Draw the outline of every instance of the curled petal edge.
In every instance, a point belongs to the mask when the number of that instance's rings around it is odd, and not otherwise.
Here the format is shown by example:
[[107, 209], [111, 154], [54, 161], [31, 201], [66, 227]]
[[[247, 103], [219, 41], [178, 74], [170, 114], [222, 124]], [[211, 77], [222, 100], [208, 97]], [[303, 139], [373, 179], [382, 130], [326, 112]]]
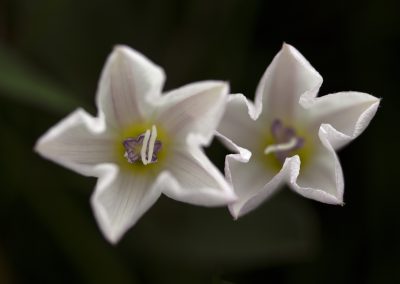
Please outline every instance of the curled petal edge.
[[[239, 203], [235, 203], [228, 206], [230, 212], [235, 220], [255, 209], [262, 203], [269, 198], [278, 191], [283, 184], [288, 180], [290, 176], [298, 176], [300, 167], [300, 160], [297, 155], [286, 159], [280, 171], [267, 183], [249, 198], [244, 202], [238, 206]], [[229, 170], [229, 164], [228, 166], [228, 172]]]
[[[336, 195], [333, 195], [320, 188], [316, 188], [301, 186], [297, 183], [297, 180], [300, 172], [298, 171], [297, 173], [293, 172], [289, 175], [288, 180], [289, 186], [296, 192], [303, 196], [323, 203], [335, 205], [344, 205], [343, 201], [344, 187], [344, 179], [342, 169], [339, 160], [335, 151], [328, 138], [328, 134], [327, 130], [326, 125], [321, 125], [319, 132], [319, 137], [323, 147], [326, 149], [334, 160], [334, 171]], [[299, 160], [299, 167], [300, 165], [300, 158]]]
[[[181, 159], [176, 161], [179, 165], [185, 169], [182, 173], [189, 169], [191, 170], [190, 175], [181, 174], [171, 169], [166, 171], [169, 172], [171, 182], [166, 185], [169, 185], [163, 188], [163, 193], [173, 199], [191, 204], [210, 207], [225, 205], [236, 201], [237, 197], [229, 184], [220, 172], [197, 145], [196, 136], [192, 135], [189, 135], [189, 144], [186, 150], [179, 154], [177, 151], [175, 159]], [[203, 183], [200, 185], [193, 185], [191, 190], [186, 189], [192, 184], [199, 181]]]
[[344, 133], [337, 129], [332, 125], [328, 123], [322, 123], [321, 126], [325, 129], [327, 138], [330, 142], [335, 150], [339, 150], [340, 149], [359, 136], [367, 127], [372, 119], [375, 115], [380, 104], [380, 99], [372, 96], [368, 94], [357, 92], [343, 92], [339, 93], [331, 94], [321, 97], [313, 98], [305, 97], [301, 97], [300, 104], [303, 108], [307, 109], [311, 109], [317, 105], [321, 99], [325, 99], [331, 96], [338, 96], [337, 99], [340, 99], [339, 96], [349, 94], [356, 95], [360, 98], [360, 103], [368, 103], [370, 100], [370, 105], [363, 111], [360, 114], [357, 118], [350, 134]]

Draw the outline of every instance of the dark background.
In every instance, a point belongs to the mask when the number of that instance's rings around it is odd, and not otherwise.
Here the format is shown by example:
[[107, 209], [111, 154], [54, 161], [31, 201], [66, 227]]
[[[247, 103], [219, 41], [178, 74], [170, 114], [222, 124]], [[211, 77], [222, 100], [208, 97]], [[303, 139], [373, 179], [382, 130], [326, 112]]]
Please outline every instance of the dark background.
[[[0, 7], [0, 283], [226, 283], [396, 283], [400, 269], [399, 220], [399, 130], [398, 121], [400, 70], [400, 2], [371, 0], [357, 1], [259, 1], [163, 0], [133, 1], [2, 0]], [[253, 100], [256, 86], [263, 72], [284, 41], [297, 47], [325, 79], [320, 95], [339, 91], [356, 90], [370, 93], [383, 99], [378, 113], [365, 133], [340, 153], [346, 183], [344, 207], [326, 205], [302, 198], [285, 188], [257, 210], [234, 222], [225, 208], [209, 209], [191, 206], [162, 197], [116, 247], [111, 246], [102, 237], [92, 215], [89, 200], [96, 179], [83, 177], [42, 159], [32, 151], [35, 141], [50, 127], [80, 105], [95, 115], [94, 98], [98, 78], [105, 60], [115, 44], [123, 43], [135, 48], [165, 69], [167, 74], [166, 90], [188, 83], [208, 79], [229, 80], [232, 93], [241, 92]], [[216, 141], [206, 153], [221, 167], [226, 152]]]

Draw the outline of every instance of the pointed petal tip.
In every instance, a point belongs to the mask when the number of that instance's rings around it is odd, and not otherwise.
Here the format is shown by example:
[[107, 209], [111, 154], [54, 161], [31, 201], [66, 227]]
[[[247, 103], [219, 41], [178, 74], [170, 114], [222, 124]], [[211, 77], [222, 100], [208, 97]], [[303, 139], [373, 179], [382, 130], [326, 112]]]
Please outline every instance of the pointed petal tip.
[[222, 81], [212, 80], [207, 82], [210, 84], [209, 90], [211, 91], [215, 91], [215, 95], [222, 99], [223, 97], [226, 101], [228, 100], [228, 96], [230, 89], [229, 82], [225, 81]]
[[32, 149], [34, 153], [42, 155], [41, 154], [41, 148], [43, 137], [42, 135], [35, 143]]
[[46, 146], [50, 140], [56, 136], [63, 130], [66, 128], [62, 123], [68, 121], [68, 115], [67, 117], [49, 129], [43, 134], [39, 137], [34, 146], [33, 149], [34, 152], [47, 159], [49, 158], [49, 154], [47, 150], [46, 152], [47, 147]]
[[207, 82], [210, 83], [210, 89], [219, 89], [221, 95], [228, 95], [230, 87], [228, 86], [230, 86], [228, 81], [211, 80]]
[[112, 66], [116, 66], [115, 64], [121, 62], [126, 58], [135, 58], [138, 52], [128, 46], [124, 45], [115, 45], [110, 55], [109, 56], [109, 61], [114, 63]]
[[343, 198], [341, 196], [340, 198], [336, 197], [335, 196], [335, 200], [330, 204], [340, 206], [344, 206]]
[[47, 159], [48, 157], [48, 155], [46, 153], [46, 146], [45, 148], [46, 138], [47, 138], [45, 134], [38, 139], [33, 148], [33, 152], [36, 154], [37, 154], [42, 157]]
[[298, 54], [299, 52], [293, 45], [286, 43], [288, 42], [283, 42], [281, 49], [282, 54], [283, 53], [292, 54], [297, 52]]
[[229, 204], [228, 207], [228, 209], [230, 213], [233, 218], [234, 221], [237, 221], [240, 216], [239, 214], [240, 212], [234, 208], [234, 204]]
[[223, 81], [221, 82], [222, 86], [221, 87], [223, 92], [227, 95], [229, 94], [230, 89], [230, 85], [229, 81]]
[[117, 232], [117, 231], [107, 224], [106, 219], [107, 221], [106, 212], [99, 206], [96, 194], [92, 194], [90, 201], [93, 212], [94, 215], [96, 220], [97, 220], [98, 226], [102, 234], [106, 241], [107, 241], [114, 246], [116, 246], [118, 242], [119, 242], [123, 235], [123, 232], [122, 234]]
[[345, 204], [343, 200], [343, 192], [342, 190], [342, 194], [338, 194], [341, 196], [337, 197], [336, 198], [336, 204], [332, 204], [335, 205], [342, 206], [342, 208]]
[[143, 65], [150, 65], [151, 67], [155, 67], [161, 70], [157, 70], [157, 71], [161, 71], [163, 74], [163, 72], [162, 68], [157, 65], [148, 58], [145, 55], [133, 48], [123, 44], [118, 44], [114, 46], [112, 51], [109, 57], [113, 59], [113, 60], [117, 60], [117, 59], [121, 60], [126, 58], [132, 60], [138, 64]]
[[110, 234], [106, 234], [104, 231], [103, 234], [104, 237], [111, 245], [116, 246], [119, 242], [122, 236], [112, 235]]
[[374, 104], [377, 110], [381, 105], [381, 102], [383, 98], [377, 97], [375, 97], [375, 101]]
[[113, 50], [117, 51], [120, 50], [126, 49], [130, 49], [131, 48], [124, 44], [116, 44], [113, 46]]
[[127, 53], [130, 52], [135, 51], [132, 48], [126, 45], [122, 44], [116, 44], [118, 45], [114, 45], [113, 48], [112, 53], [118, 54], [122, 55]]
[[315, 200], [315, 201], [327, 204], [334, 205], [343, 206], [344, 204], [343, 199], [329, 194], [324, 195], [326, 196], [320, 196], [313, 198], [314, 197], [305, 196], [306, 198], [310, 198]]
[[345, 204], [342, 199], [338, 199], [337, 198], [336, 203], [331, 202], [333, 203], [330, 204], [343, 207]]
[[282, 44], [282, 49], [284, 50], [288, 50], [293, 47], [293, 46], [284, 41]]

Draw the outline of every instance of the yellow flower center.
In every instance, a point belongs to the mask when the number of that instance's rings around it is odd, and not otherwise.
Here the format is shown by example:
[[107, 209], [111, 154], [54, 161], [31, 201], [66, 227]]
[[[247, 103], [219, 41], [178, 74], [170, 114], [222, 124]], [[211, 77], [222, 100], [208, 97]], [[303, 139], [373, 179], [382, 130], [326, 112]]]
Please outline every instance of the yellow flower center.
[[301, 166], [302, 169], [307, 166], [314, 150], [314, 143], [309, 133], [298, 127], [296, 128], [285, 126], [280, 120], [276, 119], [271, 124], [270, 131], [265, 135], [260, 144], [260, 150], [258, 150], [264, 154], [259, 155], [268, 169], [277, 172], [281, 170], [283, 164], [287, 158], [296, 155], [300, 156]]
[[115, 150], [118, 162], [120, 166], [123, 170], [145, 173], [158, 173], [165, 163], [168, 155], [168, 149], [170, 145], [170, 140], [167, 134], [164, 130], [161, 125], [159, 125], [148, 123], [142, 123], [140, 124], [135, 124], [121, 131], [120, 135], [117, 137], [115, 145]]

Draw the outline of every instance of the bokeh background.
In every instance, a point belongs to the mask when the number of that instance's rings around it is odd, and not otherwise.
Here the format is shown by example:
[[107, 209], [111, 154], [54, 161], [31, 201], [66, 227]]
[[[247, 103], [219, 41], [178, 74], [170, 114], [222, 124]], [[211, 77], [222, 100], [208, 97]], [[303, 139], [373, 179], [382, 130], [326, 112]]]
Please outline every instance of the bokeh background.
[[[0, 283], [215, 283], [234, 284], [278, 283], [399, 283], [400, 226], [399, 153], [398, 117], [400, 74], [400, 2], [395, 0], [315, 1], [149, 0], [145, 1], [107, 0], [1, 0], [0, 8]], [[95, 114], [94, 97], [98, 78], [105, 60], [115, 44], [127, 44], [140, 51], [165, 69], [167, 74], [166, 91], [190, 82], [208, 79], [229, 80], [233, 92], [242, 92], [251, 99], [262, 73], [280, 48], [284, 40], [300, 50], [325, 79], [320, 94], [349, 90], [364, 91], [383, 98], [382, 105], [370, 126], [362, 136], [340, 152], [346, 182], [344, 207], [331, 206], [304, 199], [285, 188], [257, 210], [234, 223], [226, 208], [209, 209], [187, 205], [163, 197], [115, 247], [104, 240], [94, 220], [89, 201], [96, 179], [83, 177], [42, 159], [32, 151], [35, 141], [51, 126], [79, 106]], [[217, 141], [206, 151], [222, 170], [225, 150]]]

